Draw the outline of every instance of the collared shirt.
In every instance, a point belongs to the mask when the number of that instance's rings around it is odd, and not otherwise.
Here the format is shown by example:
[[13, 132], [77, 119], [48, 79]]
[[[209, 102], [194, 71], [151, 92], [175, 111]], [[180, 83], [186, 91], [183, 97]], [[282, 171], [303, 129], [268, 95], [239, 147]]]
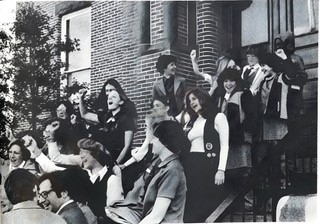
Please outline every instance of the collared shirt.
[[56, 214], [60, 214], [59, 213], [63, 208], [69, 204], [73, 203], [75, 201], [71, 199], [70, 200], [62, 204], [59, 209], [56, 213]]
[[11, 163], [9, 165], [9, 170], [11, 173], [11, 171], [19, 168], [23, 168], [26, 162], [27, 161], [23, 161], [18, 167], [13, 167]]
[[100, 181], [102, 180], [104, 176], [107, 172], [108, 170], [107, 166], [104, 166], [102, 169], [97, 172], [98, 173], [92, 174], [92, 172], [88, 170], [87, 171], [89, 175], [90, 179], [90, 180], [92, 183], [96, 183], [94, 182], [96, 181], [98, 177], [100, 177]]

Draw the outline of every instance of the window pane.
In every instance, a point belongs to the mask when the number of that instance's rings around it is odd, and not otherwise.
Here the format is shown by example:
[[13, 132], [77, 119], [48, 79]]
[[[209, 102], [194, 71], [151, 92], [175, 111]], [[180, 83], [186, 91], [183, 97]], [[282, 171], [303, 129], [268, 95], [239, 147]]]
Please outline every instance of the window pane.
[[90, 83], [90, 71], [89, 69], [87, 70], [80, 71], [78, 72], [74, 72], [68, 75], [68, 85], [71, 85], [73, 81], [78, 81], [80, 83], [85, 83], [83, 82]]
[[244, 46], [258, 43], [267, 42], [268, 40], [268, 17], [267, 12], [268, 6], [267, 1], [253, 1], [249, 8], [248, 8], [242, 12], [242, 28], [241, 32], [242, 40], [242, 46]]
[[297, 35], [309, 32], [313, 30], [314, 29], [318, 29], [318, 0], [307, 0], [303, 1], [299, 0], [293, 0], [294, 21], [294, 31], [295, 35]]
[[75, 38], [80, 39], [80, 51], [76, 51], [69, 53], [69, 70], [72, 70], [81, 68], [86, 67], [90, 67], [91, 61], [91, 39], [90, 24], [91, 20], [90, 13], [85, 14], [79, 15], [70, 19], [70, 21], [69, 34], [71, 39]]

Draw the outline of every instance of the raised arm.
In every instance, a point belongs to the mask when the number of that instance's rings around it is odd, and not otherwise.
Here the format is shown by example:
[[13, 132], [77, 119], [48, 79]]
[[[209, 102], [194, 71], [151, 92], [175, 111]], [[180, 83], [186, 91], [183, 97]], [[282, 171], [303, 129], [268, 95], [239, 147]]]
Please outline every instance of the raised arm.
[[52, 161], [56, 164], [67, 165], [71, 165], [82, 166], [82, 161], [79, 155], [70, 154], [70, 155], [61, 154], [58, 147], [57, 142], [51, 142], [49, 143], [48, 144], [47, 142], [49, 155]]
[[54, 164], [51, 160], [42, 153], [41, 149], [38, 148], [36, 142], [31, 136], [27, 135], [22, 138], [25, 142], [25, 144], [26, 148], [30, 151], [31, 157], [32, 158], [34, 158], [39, 165], [40, 165], [44, 172], [48, 173], [61, 170], [63, 170], [66, 168], [59, 167]]
[[123, 169], [129, 166], [134, 163], [137, 162], [141, 161], [147, 153], [148, 151], [148, 146], [153, 137], [152, 126], [152, 124], [153, 122], [151, 117], [147, 115], [145, 119], [146, 127], [146, 137], [143, 143], [140, 147], [133, 149], [131, 153], [132, 157], [128, 160], [122, 165], [119, 166]]
[[206, 81], [209, 83], [211, 87], [209, 91], [209, 95], [212, 95], [214, 91], [218, 86], [217, 81], [216, 83], [217, 77], [218, 76], [213, 76], [213, 77], [207, 73], [201, 72], [198, 65], [196, 61], [196, 50], [192, 50], [190, 54], [191, 62], [192, 62], [193, 70], [196, 75], [200, 76]]
[[94, 113], [88, 111], [85, 104], [84, 99], [84, 97], [87, 91], [84, 91], [80, 93], [81, 95], [79, 103], [79, 109], [81, 117], [86, 120], [86, 121], [94, 124], [98, 124], [99, 122], [98, 115]]

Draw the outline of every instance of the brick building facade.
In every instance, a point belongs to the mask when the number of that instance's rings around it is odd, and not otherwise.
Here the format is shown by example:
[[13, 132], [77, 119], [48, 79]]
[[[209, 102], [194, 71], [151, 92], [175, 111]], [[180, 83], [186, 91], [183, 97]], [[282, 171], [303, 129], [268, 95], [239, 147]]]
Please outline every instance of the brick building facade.
[[[273, 0], [264, 1], [200, 1], [196, 2], [188, 1], [103, 1], [81, 2], [37, 2], [52, 18], [52, 24], [58, 24], [57, 38], [62, 38], [65, 28], [78, 36], [70, 36], [74, 38], [85, 39], [85, 44], [89, 44], [89, 48], [84, 50], [85, 58], [81, 58], [81, 51], [70, 57], [70, 62], [84, 60], [83, 64], [73, 69], [66, 69], [65, 73], [69, 76], [81, 80], [90, 80], [91, 91], [97, 92], [108, 78], [116, 78], [121, 84], [128, 96], [135, 104], [139, 113], [138, 126], [138, 131], [135, 135], [135, 144], [141, 144], [144, 134], [144, 117], [152, 97], [152, 88], [154, 81], [161, 77], [154, 66], [160, 54], [172, 54], [178, 58], [177, 73], [186, 79], [189, 86], [206, 85], [193, 74], [189, 53], [193, 49], [197, 49], [199, 53], [199, 67], [214, 76], [215, 62], [223, 50], [231, 47], [240, 49], [245, 63], [245, 50], [247, 45], [259, 43], [272, 50], [272, 43], [275, 36], [289, 30], [300, 33], [296, 35], [296, 53], [304, 58], [309, 76], [309, 81], [303, 90], [307, 109], [312, 104], [316, 103], [317, 76], [318, 26], [318, 1], [313, 0], [303, 1], [291, 0], [287, 1]], [[297, 23], [295, 18], [298, 17], [297, 4], [308, 4], [313, 11], [309, 12], [311, 16], [302, 26], [312, 25], [310, 29], [305, 31], [296, 30]], [[256, 32], [263, 33], [251, 38], [247, 38], [248, 29], [255, 25], [254, 20], [264, 21], [264, 25], [253, 27]], [[261, 16], [254, 18], [255, 13], [262, 9]], [[85, 31], [76, 31], [80, 27]], [[80, 18], [86, 18], [86, 22]], [[79, 15], [73, 14], [79, 12]]]

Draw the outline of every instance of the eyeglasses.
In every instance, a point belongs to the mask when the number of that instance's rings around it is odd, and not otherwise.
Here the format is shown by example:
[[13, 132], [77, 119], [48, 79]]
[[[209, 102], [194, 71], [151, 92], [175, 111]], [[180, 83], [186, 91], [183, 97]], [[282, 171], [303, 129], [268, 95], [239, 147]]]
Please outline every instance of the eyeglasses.
[[47, 199], [49, 194], [49, 193], [53, 191], [51, 188], [50, 190], [41, 192], [42, 193], [38, 193], [38, 197], [40, 197], [40, 196], [45, 199]]

